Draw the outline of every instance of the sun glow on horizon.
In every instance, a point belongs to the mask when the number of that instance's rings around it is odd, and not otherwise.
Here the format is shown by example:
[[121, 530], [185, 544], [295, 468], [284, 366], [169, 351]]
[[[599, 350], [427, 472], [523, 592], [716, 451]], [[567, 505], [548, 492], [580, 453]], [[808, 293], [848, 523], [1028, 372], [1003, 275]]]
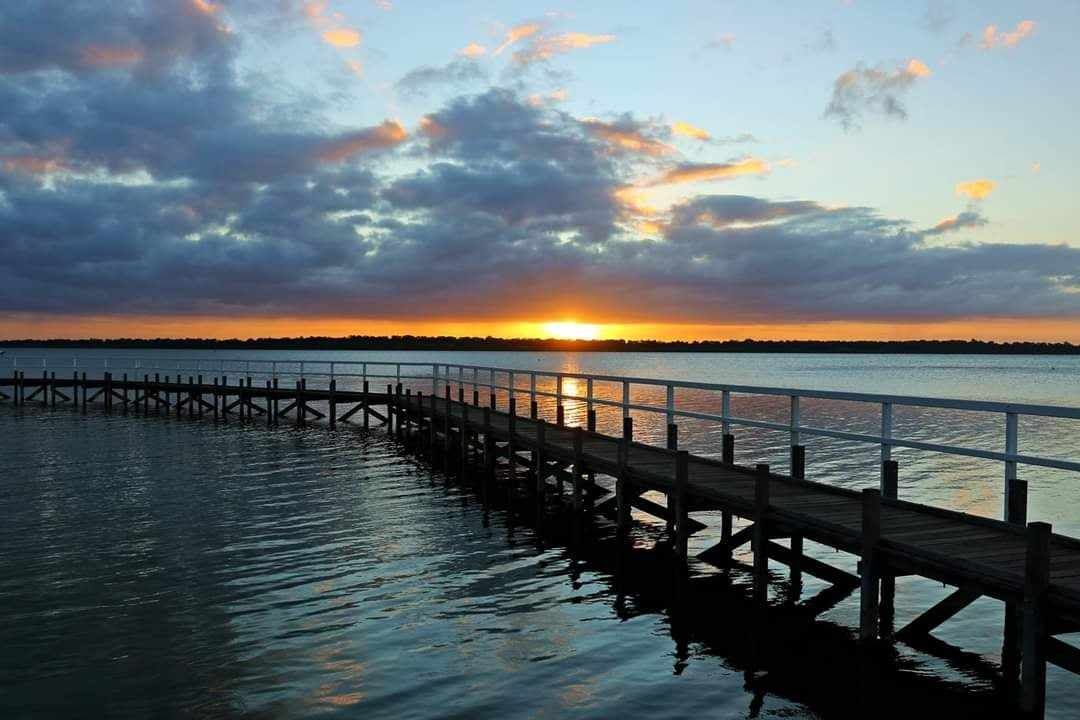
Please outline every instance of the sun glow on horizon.
[[543, 331], [548, 337], [571, 340], [592, 340], [600, 338], [600, 326], [596, 324], [579, 323], [574, 321], [545, 322], [541, 327]]

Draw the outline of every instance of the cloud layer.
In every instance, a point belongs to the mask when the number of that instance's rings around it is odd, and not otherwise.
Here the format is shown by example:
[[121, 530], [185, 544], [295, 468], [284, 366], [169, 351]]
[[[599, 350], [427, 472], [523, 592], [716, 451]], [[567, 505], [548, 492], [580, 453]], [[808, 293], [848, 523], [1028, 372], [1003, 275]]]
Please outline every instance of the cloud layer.
[[[237, 70], [238, 37], [224, 26], [223, 11], [208, 2], [164, 1], [143, 4], [58, 2], [37, 4], [50, 20], [47, 33], [23, 30], [44, 25], [23, 2], [0, 6], [0, 254], [0, 304], [6, 311], [69, 314], [340, 315], [379, 317], [536, 318], [582, 307], [598, 319], [698, 322], [936, 319], [973, 316], [1075, 316], [1080, 314], [1080, 251], [1073, 247], [975, 242], [944, 247], [941, 235], [981, 229], [988, 221], [973, 208], [924, 230], [863, 207], [830, 207], [813, 199], [773, 200], [746, 194], [748, 178], [765, 183], [775, 160], [750, 154], [712, 162], [691, 162], [672, 145], [673, 135], [707, 141], [709, 134], [691, 125], [624, 115], [586, 120], [506, 87], [452, 97], [431, 110], [416, 127], [391, 118], [348, 128], [329, 123], [316, 108], [283, 112]], [[898, 96], [929, 72], [913, 62], [892, 70], [855, 68], [834, 99], [840, 121], [855, 122], [866, 112], [897, 113]], [[597, 43], [521, 26], [508, 32], [497, 52], [553, 53]], [[438, 67], [401, 78], [402, 89], [457, 81], [456, 70]], [[662, 209], [643, 209], [634, 194], [676, 189], [685, 192]], [[478, 61], [466, 54], [451, 61], [467, 69]], [[968, 199], [990, 192], [956, 187]]]

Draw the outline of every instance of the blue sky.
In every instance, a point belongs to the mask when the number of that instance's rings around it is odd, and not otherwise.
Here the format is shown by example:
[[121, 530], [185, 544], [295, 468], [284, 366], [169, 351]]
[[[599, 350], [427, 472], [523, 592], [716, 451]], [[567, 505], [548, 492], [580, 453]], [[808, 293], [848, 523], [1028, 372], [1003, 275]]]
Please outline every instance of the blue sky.
[[[829, 334], [837, 324], [878, 337], [901, 324], [931, 333], [1080, 338], [1080, 242], [1074, 229], [1080, 99], [1074, 38], [1080, 7], [1076, 2], [766, 2], [578, 3], [243, 0], [110, 3], [49, 1], [0, 9], [0, 175], [0, 243], [13, 260], [0, 273], [8, 315], [0, 317], [0, 334], [19, 334], [29, 327], [146, 327], [150, 319], [257, 320], [261, 328], [294, 327], [302, 317], [407, 325], [422, 318], [393, 292], [435, 257], [475, 283], [469, 293], [439, 282], [418, 299], [446, 323], [500, 323], [579, 319], [624, 329], [665, 327], [668, 336], [740, 332]], [[266, 281], [213, 276], [186, 285], [169, 281], [177, 268], [198, 275], [255, 256]], [[63, 272], [43, 273], [39, 264], [51, 252], [73, 260]], [[506, 280], [515, 263], [537, 276], [516, 283]], [[640, 294], [641, 303], [619, 307], [626, 292]], [[277, 272], [292, 263], [302, 277]]]

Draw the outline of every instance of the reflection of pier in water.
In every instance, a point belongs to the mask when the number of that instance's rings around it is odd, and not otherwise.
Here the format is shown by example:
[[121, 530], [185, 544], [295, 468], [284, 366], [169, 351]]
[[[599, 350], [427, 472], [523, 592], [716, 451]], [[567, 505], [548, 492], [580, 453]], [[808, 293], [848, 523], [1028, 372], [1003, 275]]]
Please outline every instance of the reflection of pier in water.
[[[1026, 484], [1015, 476], [1017, 462], [1076, 470], [1080, 463], [1019, 455], [1015, 439], [1018, 414], [1080, 419], [1080, 409], [904, 398], [836, 393], [841, 399], [883, 402], [882, 436], [882, 473], [880, 487], [857, 492], [804, 480], [805, 450], [797, 439], [805, 433], [868, 441], [857, 433], [803, 427], [799, 420], [799, 397], [829, 397], [829, 393], [724, 387], [724, 410], [720, 417], [675, 407], [675, 388], [707, 385], [641, 379], [558, 375], [554, 423], [543, 420], [539, 407], [538, 372], [490, 369], [488, 382], [466, 377], [462, 367], [455, 378], [447, 366], [434, 365], [430, 376], [402, 375], [400, 362], [391, 376], [366, 371], [358, 389], [339, 389], [336, 380], [353, 376], [332, 371], [326, 388], [312, 388], [301, 376], [292, 387], [281, 387], [276, 367], [259, 387], [249, 374], [237, 385], [220, 376], [207, 384], [200, 376], [132, 379], [106, 372], [99, 378], [13, 375], [0, 381], [0, 399], [81, 405], [100, 400], [108, 412], [172, 412], [183, 416], [302, 424], [325, 419], [332, 429], [347, 421], [384, 425], [444, 466], [476, 480], [485, 503], [497, 493], [534, 504], [539, 525], [556, 505], [569, 511], [575, 547], [588, 547], [583, 531], [594, 514], [613, 516], [618, 539], [630, 534], [632, 508], [660, 518], [666, 527], [664, 544], [685, 570], [690, 536], [707, 527], [690, 514], [705, 511], [721, 514], [720, 541], [697, 557], [719, 567], [731, 566], [733, 553], [748, 544], [753, 550], [751, 597], [731, 612], [747, 615], [751, 657], [743, 663], [753, 673], [761, 646], [783, 647], [792, 637], [822, 632], [814, 619], [856, 591], [860, 595], [859, 652], [846, 662], [853, 676], [865, 676], [863, 657], [886, 658], [893, 637], [986, 676], [986, 664], [928, 634], [981, 596], [1002, 600], [1006, 606], [1000, 680], [1010, 698], [1026, 713], [1043, 712], [1047, 661], [1080, 673], [1080, 651], [1054, 636], [1080, 629], [1080, 540], [1052, 534], [1047, 523], [1026, 524]], [[896, 445], [1002, 460], [1006, 466], [1005, 522], [897, 500], [897, 466], [887, 452]], [[1007, 418], [1005, 454], [891, 438], [889, 420], [892, 402], [1004, 412]], [[749, 468], [735, 463], [732, 423], [792, 432], [790, 475], [777, 475], [764, 463]], [[955, 591], [900, 629], [892, 627], [896, 576], [919, 575], [955, 586]], [[791, 425], [734, 418], [729, 411], [729, 393], [757, 391], [791, 397]], [[723, 425], [723, 456], [719, 461], [680, 450], [677, 417], [719, 420]], [[678, 608], [693, 607], [702, 597], [699, 580], [678, 582], [671, 606], [672, 632], [680, 648], [709, 610], [690, 612], [696, 621], [683, 626]], [[666, 414], [666, 448], [635, 442], [632, 409]], [[808, 540], [858, 557], [856, 573], [827, 564], [803, 551]], [[631, 382], [667, 386], [666, 406], [654, 407], [630, 402]], [[597, 433], [594, 403], [623, 408], [622, 435]], [[770, 560], [789, 566], [790, 576], [783, 601], [769, 605]], [[587, 400], [584, 427], [567, 425], [563, 398]], [[622, 402], [592, 395], [594, 382], [622, 382]], [[801, 600], [804, 573], [829, 584], [815, 596]], [[393, 379], [384, 392], [372, 392], [369, 379]], [[518, 395], [531, 397], [528, 414], [517, 413]], [[488, 406], [480, 407], [480, 387], [489, 388]], [[587, 385], [585, 398], [563, 382]], [[530, 377], [529, 388], [518, 387], [514, 377]], [[496, 372], [508, 374], [507, 385], [496, 384]], [[734, 518], [745, 518], [750, 524], [736, 530]], [[419, 384], [442, 393], [415, 390]], [[746, 648], [722, 652], [735, 657]]]

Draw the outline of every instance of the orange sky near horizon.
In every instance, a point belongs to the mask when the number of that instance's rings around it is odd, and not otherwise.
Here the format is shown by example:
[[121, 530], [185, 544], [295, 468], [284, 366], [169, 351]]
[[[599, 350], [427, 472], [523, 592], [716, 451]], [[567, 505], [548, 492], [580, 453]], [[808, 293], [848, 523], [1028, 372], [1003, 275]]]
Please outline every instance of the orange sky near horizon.
[[371, 335], [433, 335], [515, 337], [569, 337], [614, 339], [715, 340], [752, 338], [766, 340], [803, 339], [828, 340], [859, 340], [970, 339], [1010, 341], [1080, 342], [1080, 321], [1059, 318], [979, 319], [933, 322], [880, 323], [842, 322], [750, 324], [577, 323], [567, 317], [549, 321], [485, 320], [472, 322], [454, 319], [421, 321], [385, 319], [296, 317], [197, 317], [175, 316], [148, 317], [98, 316], [93, 317], [10, 315], [0, 318], [0, 339], [97, 338], [230, 338]]

